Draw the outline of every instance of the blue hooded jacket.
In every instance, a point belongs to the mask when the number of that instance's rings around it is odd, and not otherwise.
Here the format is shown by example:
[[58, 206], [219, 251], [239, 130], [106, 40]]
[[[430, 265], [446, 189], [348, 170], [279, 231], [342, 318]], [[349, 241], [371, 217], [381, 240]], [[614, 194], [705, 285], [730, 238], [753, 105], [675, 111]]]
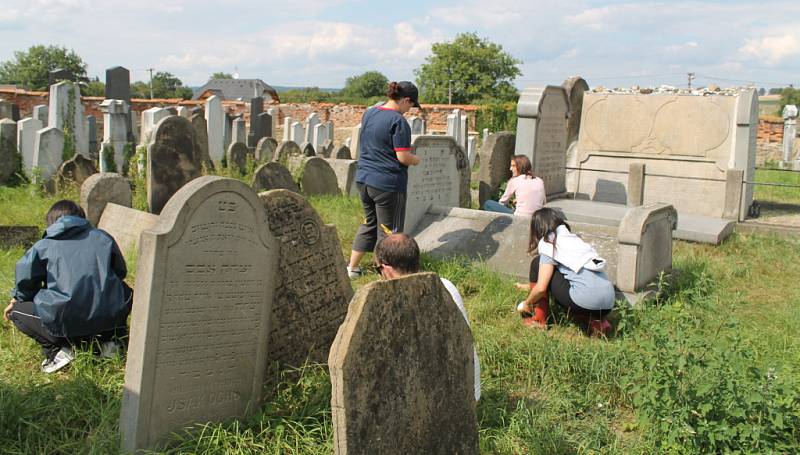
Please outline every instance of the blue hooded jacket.
[[17, 301], [33, 301], [35, 310], [43, 325], [55, 337], [79, 337], [99, 334], [125, 324], [128, 313], [128, 301], [130, 290], [123, 280], [127, 273], [125, 261], [114, 239], [104, 231], [94, 228], [83, 218], [75, 216], [63, 216], [46, 229], [44, 238], [35, 243], [16, 264], [16, 286], [12, 293]]

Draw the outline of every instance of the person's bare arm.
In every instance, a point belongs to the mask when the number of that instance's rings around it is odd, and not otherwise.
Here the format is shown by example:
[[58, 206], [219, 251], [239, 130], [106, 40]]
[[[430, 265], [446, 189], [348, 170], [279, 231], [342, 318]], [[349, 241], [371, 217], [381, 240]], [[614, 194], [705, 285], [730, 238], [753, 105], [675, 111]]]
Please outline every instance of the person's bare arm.
[[413, 154], [409, 151], [396, 151], [396, 155], [399, 162], [405, 166], [419, 165], [420, 161], [420, 158]]
[[13, 309], [14, 304], [18, 302], [15, 299], [11, 299], [8, 305], [4, 310], [3, 314], [3, 318], [7, 321], [10, 321], [10, 314]]
[[554, 272], [555, 266], [551, 264], [540, 264], [539, 269], [538, 280], [531, 289], [526, 301], [527, 305], [532, 305], [542, 299], [546, 293]]

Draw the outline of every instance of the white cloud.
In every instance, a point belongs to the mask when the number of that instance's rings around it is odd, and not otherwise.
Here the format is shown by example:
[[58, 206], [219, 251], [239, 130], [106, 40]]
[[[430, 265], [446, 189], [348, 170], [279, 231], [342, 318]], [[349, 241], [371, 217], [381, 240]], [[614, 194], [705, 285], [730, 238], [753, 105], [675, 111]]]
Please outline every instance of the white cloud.
[[782, 34], [749, 39], [745, 43], [739, 50], [744, 56], [763, 61], [771, 65], [777, 64], [788, 58], [800, 55], [800, 32], [793, 31]]

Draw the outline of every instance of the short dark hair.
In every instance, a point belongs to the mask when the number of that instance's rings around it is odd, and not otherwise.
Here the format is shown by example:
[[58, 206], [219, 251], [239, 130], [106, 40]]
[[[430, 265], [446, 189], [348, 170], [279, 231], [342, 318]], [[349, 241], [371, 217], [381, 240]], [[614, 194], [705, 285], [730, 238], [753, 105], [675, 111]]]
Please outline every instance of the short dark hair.
[[74, 202], [70, 200], [64, 199], [53, 204], [46, 215], [46, 222], [47, 226], [54, 224], [60, 217], [69, 215], [84, 218], [86, 217], [82, 208]]
[[420, 265], [420, 250], [415, 240], [410, 236], [404, 233], [396, 233], [387, 237], [378, 244], [374, 252], [375, 259], [379, 264], [383, 264], [391, 266], [402, 273], [415, 273], [419, 271]]

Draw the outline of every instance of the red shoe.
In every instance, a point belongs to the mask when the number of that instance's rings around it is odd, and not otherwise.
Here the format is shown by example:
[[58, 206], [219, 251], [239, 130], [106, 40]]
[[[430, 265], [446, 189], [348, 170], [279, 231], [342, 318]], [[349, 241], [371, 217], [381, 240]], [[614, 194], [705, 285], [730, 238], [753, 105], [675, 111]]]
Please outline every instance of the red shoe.
[[609, 321], [604, 319], [602, 320], [593, 320], [589, 322], [589, 335], [595, 337], [607, 337], [611, 333], [612, 327]]
[[522, 317], [522, 324], [529, 328], [536, 328], [546, 330], [547, 326], [545, 322], [542, 322], [533, 317]]

